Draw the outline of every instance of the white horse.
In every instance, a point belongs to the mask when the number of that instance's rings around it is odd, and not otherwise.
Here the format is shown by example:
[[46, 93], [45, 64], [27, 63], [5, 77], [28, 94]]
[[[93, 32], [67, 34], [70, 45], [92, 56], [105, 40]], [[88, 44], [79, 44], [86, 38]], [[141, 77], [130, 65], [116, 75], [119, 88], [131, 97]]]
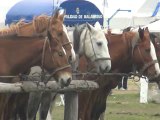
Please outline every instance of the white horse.
[[78, 57], [78, 58], [82, 55], [84, 55], [93, 62], [96, 66], [96, 72], [100, 73], [101, 72], [108, 72], [111, 68], [111, 63], [110, 56], [108, 48], [108, 42], [105, 37], [104, 33], [99, 25], [100, 24], [96, 24], [96, 26], [94, 27], [87, 23], [85, 24], [84, 24], [77, 26], [73, 29], [72, 30], [68, 30], [68, 33], [70, 37], [71, 41], [73, 41], [74, 47], [75, 52]]
[[[95, 66], [96, 70], [96, 72], [101, 73], [108, 72], [111, 68], [111, 63], [110, 56], [108, 48], [108, 43], [105, 37], [104, 33], [98, 24], [94, 27], [87, 23], [88, 24], [84, 24], [80, 25], [68, 30], [68, 34], [74, 46], [74, 48], [76, 55], [76, 62], [80, 62], [78, 60], [81, 55], [85, 55], [87, 59], [91, 61]], [[37, 99], [41, 99], [40, 114], [40, 120], [45, 120], [47, 116], [48, 111], [51, 104], [52, 99], [57, 95], [55, 93], [47, 92], [46, 92], [42, 94], [40, 93], [38, 98], [37, 96]], [[34, 102], [34, 98], [37, 93], [30, 95], [33, 97], [29, 100], [30, 108], [31, 106], [30, 110], [33, 112], [27, 111], [31, 113], [30, 114], [28, 118], [30, 120], [34, 120], [34, 118], [37, 112], [39, 104], [38, 106], [37, 104], [35, 108], [32, 107], [32, 101], [35, 105], [35, 103], [38, 103], [39, 100], [36, 100], [36, 102]], [[33, 109], [35, 109], [35, 113], [34, 114]], [[77, 67], [77, 64], [75, 63], [76, 64], [75, 66]]]

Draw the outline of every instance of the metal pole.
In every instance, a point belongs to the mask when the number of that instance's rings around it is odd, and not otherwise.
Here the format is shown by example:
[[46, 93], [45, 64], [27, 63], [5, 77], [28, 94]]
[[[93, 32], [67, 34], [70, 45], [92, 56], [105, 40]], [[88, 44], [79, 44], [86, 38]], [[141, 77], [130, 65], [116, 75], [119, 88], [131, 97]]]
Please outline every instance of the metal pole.
[[111, 16], [112, 17], [109, 17], [107, 21], [108, 25], [108, 29], [110, 29], [110, 21], [118, 12], [123, 11], [131, 12], [131, 10], [122, 10], [124, 9], [121, 10], [120, 8], [116, 10]]

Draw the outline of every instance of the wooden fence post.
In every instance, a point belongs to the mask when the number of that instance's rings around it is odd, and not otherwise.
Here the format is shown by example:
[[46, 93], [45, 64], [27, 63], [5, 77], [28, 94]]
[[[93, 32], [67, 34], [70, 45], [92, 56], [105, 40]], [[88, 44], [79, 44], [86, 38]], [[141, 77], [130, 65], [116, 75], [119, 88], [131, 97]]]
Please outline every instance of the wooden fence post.
[[64, 116], [64, 120], [78, 120], [78, 93], [76, 92], [68, 92], [70, 93], [66, 93], [65, 96], [65, 107]]

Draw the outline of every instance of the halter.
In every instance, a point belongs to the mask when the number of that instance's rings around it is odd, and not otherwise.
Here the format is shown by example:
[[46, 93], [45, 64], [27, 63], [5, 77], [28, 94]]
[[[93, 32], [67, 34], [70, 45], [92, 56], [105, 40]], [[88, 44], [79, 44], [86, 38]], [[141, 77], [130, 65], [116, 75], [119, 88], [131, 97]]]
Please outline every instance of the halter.
[[72, 46], [72, 42], [68, 41], [70, 42], [67, 42], [63, 44], [61, 45], [63, 46], [67, 46], [65, 45], [71, 44]]
[[[98, 61], [98, 60], [111, 60], [111, 58], [107, 58], [107, 57], [101, 57], [101, 58], [98, 58], [95, 52], [95, 50], [93, 46], [93, 41], [92, 41], [93, 38], [92, 37], [91, 33], [90, 33], [90, 31], [89, 31], [89, 36], [90, 36], [91, 45], [92, 45], [93, 52], [94, 54], [91, 56], [90, 57], [95, 57], [95, 60], [94, 61]], [[85, 37], [87, 33], [87, 30], [85, 34]], [[85, 44], [84, 44], [84, 49], [85, 49]], [[84, 39], [85, 40], [85, 39]], [[84, 43], [85, 43], [85, 42]]]
[[144, 64], [144, 66], [140, 69], [139, 73], [141, 76], [144, 72], [145, 71], [151, 66], [156, 63], [158, 63], [158, 60], [154, 60], [150, 62], [146, 63], [145, 62], [142, 56], [142, 53], [138, 45], [137, 44], [137, 48], [140, 55], [140, 57]]
[[[44, 41], [42, 55], [41, 67], [42, 69], [42, 75], [41, 80], [45, 79], [44, 65], [45, 57], [46, 48], [47, 42], [49, 46], [49, 50], [51, 54], [52, 53], [50, 43], [48, 37], [46, 37], [46, 39]], [[51, 73], [49, 78], [46, 80], [45, 81], [45, 82], [51, 79], [52, 76], [57, 72], [64, 69], [72, 67], [69, 65], [71, 64], [67, 64], [67, 65], [60, 67], [56, 69]], [[52, 61], [54, 64], [54, 59], [52, 54], [51, 55]]]
[[[145, 71], [151, 66], [156, 63], [158, 63], [158, 60], [154, 60], [150, 62], [146, 63], [142, 56], [142, 53], [140, 49], [138, 44], [134, 44], [136, 45], [132, 46], [132, 56], [131, 56], [133, 59], [134, 49], [137, 47], [140, 57], [144, 64], [142, 68], [140, 69], [138, 74], [140, 75], [138, 76], [142, 76], [144, 72]], [[129, 42], [130, 47], [131, 45], [131, 43]]]

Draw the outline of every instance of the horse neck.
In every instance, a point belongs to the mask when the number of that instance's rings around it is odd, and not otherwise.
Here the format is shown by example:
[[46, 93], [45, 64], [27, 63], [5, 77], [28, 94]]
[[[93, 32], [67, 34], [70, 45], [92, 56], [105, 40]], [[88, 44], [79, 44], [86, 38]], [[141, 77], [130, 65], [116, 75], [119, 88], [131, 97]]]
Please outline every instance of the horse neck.
[[109, 49], [112, 60], [112, 70], [116, 70], [114, 69], [118, 70], [116, 69], [123, 70], [127, 68], [124, 66], [130, 66], [131, 53], [130, 42], [126, 37], [125, 34], [121, 34], [119, 35], [113, 35], [109, 36]]
[[[41, 65], [42, 56], [42, 52], [44, 41], [43, 39], [37, 38], [30, 38], [28, 39], [19, 37], [17, 38], [13, 38], [4, 40], [0, 40], [0, 44], [2, 49], [1, 50], [0, 52], [2, 53], [1, 55], [5, 54], [5, 58], [4, 56], [0, 56], [3, 58], [2, 62], [4, 62], [3, 67], [5, 68], [3, 72], [3, 70], [2, 68], [1, 73], [2, 75], [3, 73], [8, 75], [9, 74], [17, 74], [22, 73], [26, 71], [32, 67]], [[46, 53], [48, 53], [47, 51]], [[3, 47], [4, 46], [6, 47]], [[8, 60], [5, 60], [6, 59]]]

